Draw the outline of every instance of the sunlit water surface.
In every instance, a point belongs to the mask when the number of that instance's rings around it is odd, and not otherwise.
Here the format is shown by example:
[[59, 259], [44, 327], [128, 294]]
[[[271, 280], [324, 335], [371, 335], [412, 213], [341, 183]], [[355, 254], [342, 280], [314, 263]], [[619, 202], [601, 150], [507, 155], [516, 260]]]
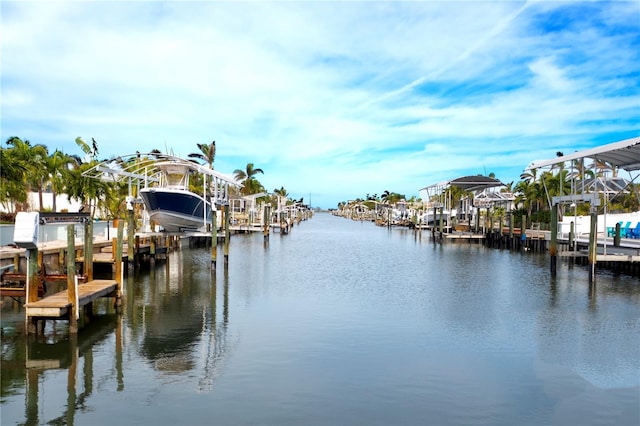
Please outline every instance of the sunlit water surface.
[[211, 248], [183, 249], [170, 255], [168, 262], [128, 275], [123, 315], [117, 316], [105, 301], [97, 307], [103, 314], [74, 338], [68, 338], [65, 321], [47, 325], [45, 336], [26, 341], [23, 334], [23, 311], [15, 304], [3, 304], [1, 424], [143, 424], [398, 425], [512, 424], [640, 425], [640, 284], [637, 278], [598, 271], [596, 285], [590, 288], [586, 268], [560, 261], [556, 278], [550, 277], [548, 256], [491, 249], [476, 244], [458, 243], [435, 244], [426, 232], [384, 228], [322, 214], [293, 228], [289, 235], [272, 234], [267, 244], [261, 234], [232, 236], [228, 267], [219, 259], [217, 271], [210, 272]]

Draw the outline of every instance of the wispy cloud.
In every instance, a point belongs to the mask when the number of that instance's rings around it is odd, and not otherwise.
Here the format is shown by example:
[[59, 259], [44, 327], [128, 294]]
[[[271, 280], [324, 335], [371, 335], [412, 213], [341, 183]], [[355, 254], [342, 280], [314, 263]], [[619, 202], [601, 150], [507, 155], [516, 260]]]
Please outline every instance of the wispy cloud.
[[465, 174], [493, 172], [503, 181], [514, 181], [533, 159], [554, 157], [556, 151], [572, 151], [636, 136], [640, 128], [640, 4], [636, 2], [252, 2], [63, 2], [1, 1], [1, 139], [14, 135], [76, 154], [75, 136], [96, 137], [103, 157], [165, 148], [183, 156], [196, 150], [196, 143], [217, 141], [216, 168], [227, 173], [253, 162], [266, 172], [259, 178], [269, 190], [283, 186], [296, 198], [312, 196], [312, 203], [331, 208], [341, 201], [389, 190], [415, 196], [423, 186]]

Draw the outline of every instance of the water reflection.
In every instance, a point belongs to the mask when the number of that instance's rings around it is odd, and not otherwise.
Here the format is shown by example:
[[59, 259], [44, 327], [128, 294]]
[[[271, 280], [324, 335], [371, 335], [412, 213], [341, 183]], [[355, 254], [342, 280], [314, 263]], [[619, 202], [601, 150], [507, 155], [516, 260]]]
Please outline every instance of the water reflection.
[[[227, 329], [229, 322], [229, 270], [225, 268], [220, 286], [215, 271], [202, 265], [197, 259], [185, 258], [181, 252], [174, 252], [168, 259], [146, 270], [137, 270], [125, 277], [125, 310], [122, 316], [116, 313], [105, 301], [96, 301], [96, 308], [109, 313], [97, 316], [78, 335], [68, 334], [65, 321], [49, 322], [43, 335], [25, 336], [21, 327], [7, 327], [7, 315], [3, 315], [2, 357], [1, 368], [2, 404], [24, 395], [24, 424], [75, 424], [77, 414], [86, 410], [85, 402], [94, 392], [94, 383], [107, 376], [115, 378], [116, 392], [124, 392], [127, 387], [127, 371], [131, 377], [131, 349], [163, 376], [181, 375], [192, 370], [198, 377], [198, 392], [209, 392], [220, 370], [219, 365], [227, 351]], [[50, 403], [44, 404], [41, 398], [52, 391], [57, 395], [66, 394], [66, 401], [59, 400], [57, 408], [52, 408]], [[2, 407], [3, 424], [9, 419], [18, 419], [23, 416], [13, 412], [18, 406], [13, 404], [11, 408]], [[22, 314], [14, 305], [15, 312], [8, 316], [17, 321]], [[100, 366], [93, 363], [96, 351], [102, 359]], [[104, 361], [114, 369], [105, 369]]]
[[[74, 344], [56, 327], [49, 328], [40, 346], [28, 346], [16, 329], [4, 325], [15, 312], [3, 309], [2, 370], [2, 424], [32, 423], [125, 424], [385, 424], [638, 424], [638, 381], [640, 317], [640, 284], [636, 278], [599, 271], [597, 284], [589, 288], [586, 268], [560, 263], [557, 276], [551, 277], [547, 256], [490, 249], [476, 244], [436, 244], [427, 233], [380, 228], [367, 223], [355, 223], [325, 215], [298, 227], [287, 236], [244, 235], [232, 238], [229, 263], [211, 271], [211, 249], [185, 248], [152, 267], [126, 277], [124, 313], [105, 331], [98, 330], [94, 321], [86, 331], [105, 335], [84, 347], [82, 333]], [[27, 359], [52, 368], [27, 368]], [[59, 351], [55, 345], [61, 339], [67, 346]], [[113, 406], [120, 416], [113, 420]]]
[[[121, 319], [115, 314], [97, 317], [88, 328], [77, 335], [71, 335], [64, 339], [53, 339], [49, 336], [3, 336], [3, 354], [1, 363], [2, 375], [2, 389], [3, 401], [10, 395], [18, 395], [22, 393], [21, 388], [25, 388], [24, 392], [25, 402], [24, 424], [40, 424], [46, 422], [50, 424], [74, 424], [75, 412], [83, 407], [87, 399], [93, 394], [95, 378], [94, 373], [94, 351], [99, 350], [100, 346], [105, 344], [111, 334], [120, 327]], [[55, 392], [59, 392], [61, 383], [52, 384], [46, 379], [52, 371], [56, 375], [66, 370], [66, 406], [57, 408], [58, 415], [53, 414], [51, 418], [41, 418], [43, 407], [42, 397], [50, 385]], [[10, 353], [4, 350], [10, 343], [14, 351]], [[115, 352], [121, 354], [123, 348], [115, 348]], [[77, 383], [79, 374], [81, 383]], [[19, 364], [23, 364], [23, 368], [19, 368]]]
[[228, 297], [228, 272], [225, 267], [222, 290], [222, 323], [218, 323], [218, 298], [219, 289], [216, 272], [207, 264], [192, 256], [185, 256], [183, 250], [172, 254], [163, 268], [152, 268], [148, 275], [128, 280], [127, 287], [129, 292], [127, 317], [131, 324], [129, 331], [139, 349], [139, 353], [148, 360], [156, 371], [166, 375], [179, 375], [191, 370], [201, 370], [202, 378], [201, 385], [204, 389], [210, 387], [216, 363], [225, 353], [225, 335], [229, 312]]

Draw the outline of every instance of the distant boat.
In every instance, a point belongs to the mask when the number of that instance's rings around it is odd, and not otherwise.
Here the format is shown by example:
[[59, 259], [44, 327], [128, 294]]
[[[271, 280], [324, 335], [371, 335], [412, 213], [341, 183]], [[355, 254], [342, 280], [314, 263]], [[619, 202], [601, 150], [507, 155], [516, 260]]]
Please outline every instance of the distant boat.
[[[204, 228], [212, 223], [212, 201], [227, 199], [229, 184], [238, 185], [234, 179], [190, 161], [173, 157], [169, 160], [156, 162], [152, 166], [158, 170], [159, 178], [157, 185], [141, 189], [140, 194], [150, 218], [169, 232], [196, 231]], [[203, 178], [204, 186], [203, 194], [197, 194], [189, 189], [190, 177], [200, 174]]]
[[[439, 222], [442, 217], [442, 225], [447, 227], [450, 223], [452, 212], [447, 209], [442, 211], [439, 209], [434, 213], [433, 209], [427, 209], [420, 219], [420, 224], [425, 225], [430, 227], [435, 226], [439, 226]], [[455, 209], [453, 214], [455, 217]]]

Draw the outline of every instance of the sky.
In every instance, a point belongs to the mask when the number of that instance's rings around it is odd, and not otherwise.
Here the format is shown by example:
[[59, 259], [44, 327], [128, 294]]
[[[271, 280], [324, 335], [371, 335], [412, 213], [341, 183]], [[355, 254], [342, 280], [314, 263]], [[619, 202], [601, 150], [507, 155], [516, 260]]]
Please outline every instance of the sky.
[[11, 136], [81, 156], [75, 138], [98, 142], [100, 160], [156, 149], [184, 157], [199, 150], [195, 144], [216, 142], [215, 170], [230, 174], [250, 163], [265, 172], [257, 177], [269, 192], [284, 187], [291, 197], [321, 208], [335, 208], [338, 203], [390, 191], [417, 197], [421, 188], [461, 176], [494, 173], [503, 183], [516, 182], [530, 162], [640, 136], [640, 1], [585, 2], [571, 1], [372, 1], [60, 1], [0, 1], [0, 136], [3, 146]]

